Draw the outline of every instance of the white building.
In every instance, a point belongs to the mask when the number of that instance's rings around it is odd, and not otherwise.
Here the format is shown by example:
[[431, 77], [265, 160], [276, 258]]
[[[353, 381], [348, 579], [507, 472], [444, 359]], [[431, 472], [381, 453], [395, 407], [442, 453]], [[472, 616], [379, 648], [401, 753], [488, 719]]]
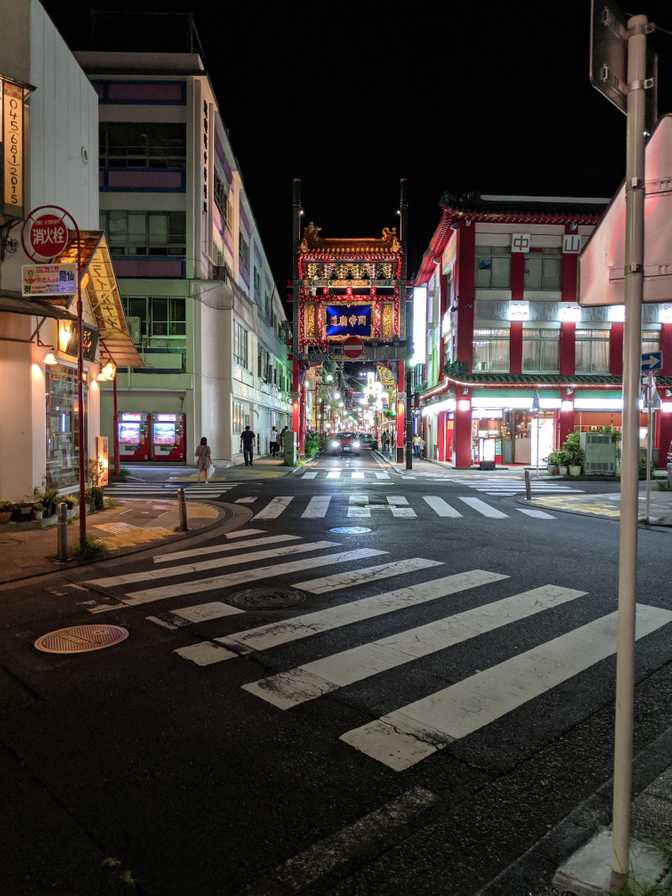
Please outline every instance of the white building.
[[[216, 99], [200, 56], [195, 53], [134, 53], [84, 52], [76, 54], [97, 92], [100, 105], [100, 185], [101, 225], [107, 233], [128, 320], [146, 367], [121, 374], [117, 381], [123, 460], [192, 461], [195, 444], [205, 434], [216, 462], [228, 465], [240, 458], [240, 432], [248, 423], [259, 436], [258, 450], [266, 454], [271, 427], [288, 424], [290, 380], [284, 330], [285, 316]], [[113, 435], [112, 399], [108, 388], [103, 396], [103, 432]]]

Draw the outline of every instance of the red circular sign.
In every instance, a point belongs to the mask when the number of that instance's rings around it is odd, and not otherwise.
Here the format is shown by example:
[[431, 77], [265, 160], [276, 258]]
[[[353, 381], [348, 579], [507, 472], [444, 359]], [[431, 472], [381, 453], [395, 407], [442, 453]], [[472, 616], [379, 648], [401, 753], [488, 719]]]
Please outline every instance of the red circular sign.
[[46, 259], [53, 259], [59, 256], [66, 248], [69, 240], [69, 236], [67, 227], [62, 219], [53, 214], [44, 214], [34, 220], [30, 226], [28, 238], [31, 247], [34, 254]]
[[355, 359], [362, 356], [364, 348], [363, 343], [358, 339], [351, 338], [344, 343], [343, 348], [343, 352], [346, 357], [350, 359]]

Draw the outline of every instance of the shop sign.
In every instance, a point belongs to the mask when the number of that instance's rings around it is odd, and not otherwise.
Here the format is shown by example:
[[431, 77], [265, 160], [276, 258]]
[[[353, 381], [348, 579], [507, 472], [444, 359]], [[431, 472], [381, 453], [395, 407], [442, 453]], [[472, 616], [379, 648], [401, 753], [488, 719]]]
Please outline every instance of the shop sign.
[[529, 301], [511, 301], [509, 304], [509, 321], [525, 321], [529, 320]]
[[0, 91], [2, 98], [2, 140], [3, 162], [3, 211], [6, 216], [23, 218], [23, 166], [24, 144], [24, 87], [2, 79], [0, 83]]
[[[59, 350], [65, 354], [76, 357], [78, 353], [78, 335], [77, 326], [69, 321], [59, 321]], [[98, 330], [83, 324], [82, 328], [83, 336], [83, 355], [85, 360], [91, 362], [95, 361], [98, 338]]]
[[524, 253], [526, 254], [530, 252], [531, 237], [529, 233], [511, 233], [511, 253]]
[[583, 237], [579, 234], [564, 234], [563, 239], [562, 250], [563, 254], [579, 254], [582, 247]]
[[97, 486], [107, 486], [109, 483], [109, 445], [107, 436], [96, 436], [96, 482]]
[[351, 336], [370, 337], [372, 333], [371, 305], [344, 305], [329, 305], [326, 309], [326, 333], [328, 337], [334, 338]]
[[33, 220], [30, 224], [28, 235], [28, 239], [34, 258], [55, 259], [66, 249], [69, 239], [68, 230], [63, 220], [54, 214], [44, 214]]
[[71, 296], [77, 293], [77, 276], [75, 264], [34, 264], [22, 266], [22, 296], [26, 297], [41, 296]]

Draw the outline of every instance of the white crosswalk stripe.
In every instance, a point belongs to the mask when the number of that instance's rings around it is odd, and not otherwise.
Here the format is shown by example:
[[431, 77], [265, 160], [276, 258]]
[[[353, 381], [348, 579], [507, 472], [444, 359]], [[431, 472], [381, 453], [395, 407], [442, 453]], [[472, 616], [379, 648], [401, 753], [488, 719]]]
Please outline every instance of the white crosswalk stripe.
[[390, 478], [388, 473], [383, 471], [376, 471], [375, 473], [375, 477], [380, 480], [389, 480]]
[[287, 508], [293, 499], [293, 496], [276, 496], [264, 508], [253, 517], [254, 520], [275, 519], [279, 517]]
[[308, 480], [314, 479], [318, 476], [318, 472], [316, 471], [307, 471], [303, 473], [301, 478]]
[[423, 499], [439, 517], [456, 518], [461, 518], [462, 514], [457, 511], [442, 498], [438, 496], [428, 495], [430, 496], [423, 496]]
[[[113, 484], [105, 488], [105, 493], [107, 497], [141, 498], [145, 497], [159, 499], [171, 499], [176, 498], [178, 487], [173, 485], [148, 484], [144, 485], [136, 484]], [[184, 486], [185, 498], [189, 499], [198, 498], [216, 498], [222, 496], [232, 489], [235, 485], [200, 485], [195, 484], [191, 486]]]
[[338, 470], [334, 471], [330, 471], [327, 475], [327, 479], [333, 480], [334, 479], [339, 479], [342, 473]]
[[443, 565], [441, 561], [435, 561], [422, 558], [412, 558], [378, 565], [353, 571], [335, 574], [315, 579], [297, 583], [295, 587], [315, 594], [321, 594], [331, 592], [338, 589], [360, 585], [385, 578], [409, 573], [434, 566]]
[[464, 497], [460, 497], [459, 500], [466, 504], [479, 513], [486, 517], [496, 519], [505, 519], [508, 515], [500, 511], [478, 498]]
[[301, 515], [302, 518], [314, 519], [323, 518], [327, 515], [332, 496], [329, 495], [325, 496], [315, 496], [310, 499], [307, 507]]
[[240, 504], [250, 504], [255, 503], [259, 497], [249, 496], [247, 497], [242, 497], [235, 500], [235, 503]]
[[368, 519], [372, 516], [368, 506], [349, 506], [347, 512], [347, 517], [350, 519]]
[[352, 480], [362, 480], [366, 477], [364, 477], [364, 472], [358, 471], [354, 471], [356, 472], [352, 472], [351, 476]]
[[[244, 548], [256, 547], [283, 542], [300, 540], [299, 536], [288, 534], [264, 535], [259, 538], [251, 538], [243, 542], [230, 542], [212, 545], [200, 548], [189, 549], [157, 555], [153, 559], [155, 564], [218, 553], [224, 553], [234, 551], [239, 551]], [[262, 530], [246, 530], [250, 534], [255, 534]]]
[[524, 514], [533, 518], [542, 519], [557, 519], [553, 515], [541, 510], [530, 508], [516, 508], [519, 512]]

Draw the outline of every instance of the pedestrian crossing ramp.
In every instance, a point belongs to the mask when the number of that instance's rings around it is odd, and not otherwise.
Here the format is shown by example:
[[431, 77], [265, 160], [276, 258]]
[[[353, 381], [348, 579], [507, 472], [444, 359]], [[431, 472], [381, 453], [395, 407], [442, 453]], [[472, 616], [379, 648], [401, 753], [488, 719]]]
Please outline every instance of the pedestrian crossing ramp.
[[[331, 540], [306, 541], [295, 535], [250, 528], [230, 533], [220, 543], [156, 554], [150, 567], [125, 574], [95, 578], [83, 584], [115, 594], [118, 603], [97, 605], [88, 610], [94, 614], [170, 603], [172, 619], [189, 623], [196, 638], [199, 624], [229, 617], [240, 619], [240, 628], [174, 649], [176, 656], [216, 675], [217, 668], [251, 654], [270, 672], [241, 686], [250, 697], [268, 705], [271, 712], [289, 713], [337, 694], [356, 695], [370, 719], [348, 730], [331, 732], [343, 745], [396, 772], [407, 770], [454, 743], [476, 735], [522, 708], [531, 707], [580, 675], [606, 675], [602, 662], [614, 656], [616, 645], [616, 612], [590, 600], [589, 592], [550, 582], [520, 591], [508, 575], [478, 568], [449, 573], [445, 563], [420, 556], [393, 560], [385, 550], [365, 548], [352, 550]], [[272, 578], [306, 594], [305, 613], [245, 628], [245, 611], [227, 602], [226, 589]], [[672, 623], [672, 611], [640, 603], [637, 609], [637, 640], [647, 639]], [[449, 672], [442, 671], [466, 644], [475, 655], [481, 642], [495, 636], [480, 653], [479, 668], [453, 666]], [[431, 675], [415, 676], [423, 691], [407, 699], [400, 683], [436, 660]], [[583, 693], [593, 695], [580, 711], [589, 715], [604, 699], [604, 686], [584, 687]], [[303, 661], [297, 664], [292, 646], [303, 641]], [[203, 603], [202, 595], [216, 590], [218, 599]], [[423, 621], [423, 608], [432, 610], [429, 621]], [[557, 725], [566, 724], [565, 714], [559, 712]]]

